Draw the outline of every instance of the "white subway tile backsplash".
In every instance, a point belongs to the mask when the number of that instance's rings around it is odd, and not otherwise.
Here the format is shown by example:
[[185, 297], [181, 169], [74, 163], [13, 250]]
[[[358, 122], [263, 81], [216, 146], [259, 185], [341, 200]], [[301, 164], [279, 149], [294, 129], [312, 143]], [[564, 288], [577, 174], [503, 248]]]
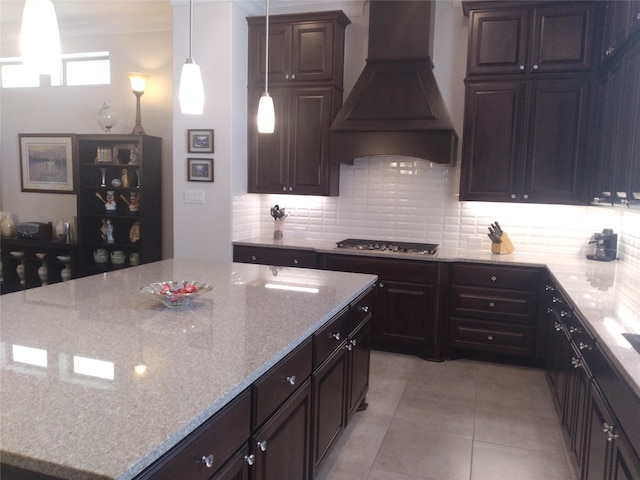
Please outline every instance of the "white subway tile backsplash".
[[276, 203], [290, 214], [285, 223], [285, 234], [303, 235], [309, 239], [336, 241], [348, 237], [376, 238], [404, 241], [424, 241], [465, 248], [471, 244], [490, 249], [487, 226], [497, 220], [510, 237], [519, 251], [537, 253], [583, 255], [594, 250], [588, 243], [591, 233], [610, 227], [619, 233], [619, 250], [621, 258], [640, 267], [640, 212], [617, 208], [599, 207], [458, 201], [459, 168], [405, 157], [382, 156], [355, 160], [354, 165], [341, 165], [340, 197], [324, 197], [246, 194], [233, 198], [233, 240], [271, 234], [273, 227], [269, 209]]

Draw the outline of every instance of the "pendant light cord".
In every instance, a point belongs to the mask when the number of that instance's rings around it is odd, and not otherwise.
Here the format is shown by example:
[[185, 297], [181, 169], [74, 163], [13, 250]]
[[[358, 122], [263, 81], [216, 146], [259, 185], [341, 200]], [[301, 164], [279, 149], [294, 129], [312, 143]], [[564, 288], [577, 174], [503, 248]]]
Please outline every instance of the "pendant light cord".
[[266, 0], [266, 30], [265, 53], [265, 93], [268, 93], [268, 76], [269, 72], [268, 68], [269, 62], [269, 0]]
[[193, 62], [192, 45], [192, 41], [193, 19], [193, 0], [190, 0], [190, 13], [189, 34], [189, 58], [191, 61], [192, 64]]

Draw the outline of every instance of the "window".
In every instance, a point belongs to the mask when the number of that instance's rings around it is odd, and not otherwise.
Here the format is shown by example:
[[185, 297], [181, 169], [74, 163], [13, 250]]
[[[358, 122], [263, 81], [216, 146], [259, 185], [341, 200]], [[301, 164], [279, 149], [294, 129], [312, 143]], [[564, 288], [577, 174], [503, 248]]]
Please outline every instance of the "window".
[[[90, 53], [71, 54], [61, 55], [61, 69], [59, 77], [51, 76], [50, 86], [66, 85], [70, 86], [85, 85], [99, 85], [110, 84], [110, 65], [109, 52], [88, 52]], [[0, 58], [0, 77], [2, 84], [2, 88], [18, 88], [39, 87], [41, 83], [41, 77], [28, 71], [23, 65], [20, 56], [10, 58]]]

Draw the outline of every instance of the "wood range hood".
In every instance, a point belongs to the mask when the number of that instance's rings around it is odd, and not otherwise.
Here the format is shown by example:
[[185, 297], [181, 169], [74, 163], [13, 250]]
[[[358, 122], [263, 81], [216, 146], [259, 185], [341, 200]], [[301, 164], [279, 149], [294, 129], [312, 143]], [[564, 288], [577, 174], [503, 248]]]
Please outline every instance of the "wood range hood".
[[354, 158], [378, 155], [398, 155], [415, 157], [438, 163], [455, 163], [458, 138], [435, 80], [431, 58], [435, 1], [370, 0], [368, 54], [365, 67], [330, 128], [330, 157], [332, 162], [353, 164]]

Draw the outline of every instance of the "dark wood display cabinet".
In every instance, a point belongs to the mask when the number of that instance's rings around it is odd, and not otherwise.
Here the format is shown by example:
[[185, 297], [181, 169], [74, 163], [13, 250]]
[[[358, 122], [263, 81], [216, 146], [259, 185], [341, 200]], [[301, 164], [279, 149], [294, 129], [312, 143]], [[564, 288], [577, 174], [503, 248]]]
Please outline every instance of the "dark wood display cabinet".
[[591, 84], [596, 70], [596, 20], [599, 10], [595, 2], [510, 2], [464, 1], [464, 11], [470, 16], [469, 45], [467, 62], [466, 93], [460, 195], [460, 200], [563, 204], [583, 204], [589, 201], [589, 166], [587, 145], [593, 113]]
[[542, 357], [542, 347], [539, 335], [537, 300], [539, 286], [540, 272], [536, 268], [457, 263], [451, 265], [448, 328], [449, 346], [453, 348], [453, 356], [469, 352], [486, 352], [492, 354], [514, 356], [534, 362]]
[[50, 239], [37, 239], [10, 237], [2, 237], [1, 241], [2, 261], [2, 274], [1, 293], [7, 293], [76, 278], [78, 269], [77, 260], [77, 244], [54, 241]]
[[75, 136], [78, 166], [77, 220], [79, 245], [78, 250], [78, 266], [80, 275], [88, 275], [117, 268], [161, 260], [161, 138], [144, 135], [109, 135], [79, 135]]
[[275, 193], [321, 195], [338, 195], [339, 166], [329, 162], [329, 128], [342, 104], [344, 59], [344, 30], [350, 22], [342, 11], [334, 11], [295, 15], [278, 15], [270, 17], [269, 39], [269, 92], [274, 101], [276, 124], [274, 134], [260, 134], [257, 130], [256, 118], [259, 100], [264, 91], [265, 73], [265, 17], [249, 17], [248, 92], [248, 192], [253, 193]]

